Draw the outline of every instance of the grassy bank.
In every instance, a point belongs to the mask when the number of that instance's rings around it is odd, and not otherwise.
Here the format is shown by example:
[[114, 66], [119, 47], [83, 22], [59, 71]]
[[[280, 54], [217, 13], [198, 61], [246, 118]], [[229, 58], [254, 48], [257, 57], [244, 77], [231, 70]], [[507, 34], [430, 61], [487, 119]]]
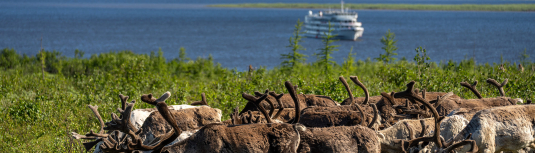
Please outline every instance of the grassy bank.
[[[432, 10], [455, 11], [535, 11], [535, 4], [472, 4], [430, 4], [352, 4], [348, 4], [344, 4], [344, 8], [345, 7], [352, 9], [360, 9], [383, 10]], [[340, 8], [340, 4], [321, 4], [299, 3], [245, 3], [243, 4], [227, 4], [209, 5], [209, 7], [221, 7], [244, 8], [298, 8], [321, 9], [325, 9], [329, 8], [338, 9]]]
[[[378, 95], [382, 92], [399, 91], [404, 90], [406, 83], [412, 80], [418, 81], [417, 87], [429, 91], [453, 92], [464, 98], [477, 98], [469, 91], [458, 84], [464, 81], [472, 82], [477, 80], [481, 83], [477, 87], [484, 97], [495, 97], [499, 95], [496, 88], [485, 83], [486, 78], [492, 78], [501, 82], [508, 77], [509, 82], [505, 88], [507, 96], [528, 99], [534, 99], [535, 81], [534, 63], [524, 62], [525, 71], [521, 72], [516, 67], [517, 63], [502, 62], [506, 70], [499, 70], [499, 64], [476, 64], [472, 59], [458, 62], [426, 63], [422, 66], [410, 61], [402, 60], [387, 64], [370, 60], [358, 61], [349, 56], [342, 64], [335, 64], [328, 73], [311, 63], [297, 65], [292, 69], [266, 69], [260, 66], [249, 72], [240, 72], [233, 69], [224, 68], [213, 62], [211, 58], [188, 59], [184, 54], [176, 59], [165, 59], [162, 51], [145, 54], [136, 54], [129, 51], [110, 52], [83, 58], [83, 52], [76, 51], [76, 57], [66, 57], [55, 51], [44, 52], [45, 71], [43, 76], [41, 68], [41, 54], [32, 56], [18, 54], [14, 49], [5, 49], [0, 51], [0, 111], [3, 115], [0, 119], [0, 152], [83, 152], [81, 141], [71, 139], [69, 133], [73, 131], [84, 133], [90, 130], [98, 131], [99, 127], [98, 121], [87, 107], [88, 104], [99, 106], [100, 113], [105, 121], [111, 120], [110, 113], [115, 113], [120, 104], [117, 94], [129, 95], [130, 99], [138, 101], [135, 108], [152, 108], [140, 101], [140, 95], [148, 93], [162, 94], [166, 91], [173, 93], [168, 104], [186, 104], [200, 99], [200, 94], [205, 92], [210, 106], [223, 110], [225, 119], [229, 119], [229, 114], [235, 106], [244, 106], [245, 102], [239, 95], [243, 92], [251, 93], [268, 89], [278, 93], [285, 92], [283, 82], [288, 80], [299, 86], [298, 92], [331, 96], [335, 101], [341, 101], [348, 97], [337, 76], [358, 76], [367, 87], [371, 95]], [[356, 96], [363, 96], [362, 90], [351, 84]], [[168, 55], [179, 53], [176, 51], [164, 53]]]

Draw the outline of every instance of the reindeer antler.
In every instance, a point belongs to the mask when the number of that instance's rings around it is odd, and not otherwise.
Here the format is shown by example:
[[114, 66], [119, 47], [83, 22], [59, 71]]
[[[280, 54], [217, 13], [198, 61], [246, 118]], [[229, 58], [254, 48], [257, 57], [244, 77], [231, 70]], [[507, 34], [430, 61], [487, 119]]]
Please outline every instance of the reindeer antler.
[[368, 104], [373, 108], [374, 114], [373, 120], [372, 118], [370, 125], [369, 123], [368, 128], [372, 128], [379, 118], [379, 114], [377, 108], [375, 104]]
[[274, 117], [273, 115], [273, 119], [277, 119], [281, 114], [284, 109], [284, 108], [281, 101], [279, 100], [283, 97], [284, 93], [278, 94], [277, 94], [274, 92], [270, 92], [269, 94], [274, 97], [275, 97], [276, 100], [279, 106], [279, 110], [278, 111], [275, 115]]
[[444, 150], [445, 153], [449, 153], [453, 151], [455, 149], [463, 146], [469, 144], [471, 145], [471, 149], [466, 153], [474, 153], [478, 152], [478, 147], [475, 140], [468, 140], [471, 138], [472, 134], [471, 132], [465, 139], [466, 140], [461, 141], [457, 143], [453, 144], [445, 149]]
[[93, 132], [93, 130], [92, 130], [88, 133], [85, 135], [81, 135], [75, 132], [73, 132], [71, 133], [74, 139], [95, 139], [103, 137], [107, 137], [109, 135], [105, 134], [104, 133], [104, 123], [97, 109], [98, 109], [98, 106], [94, 106], [88, 105], [88, 106], [92, 111], [97, 118], [100, 124], [100, 129], [98, 133]]
[[498, 88], [499, 91], [501, 96], [504, 97], [505, 97], [505, 93], [503, 87], [508, 83], [508, 79], [505, 79], [500, 85], [496, 80], [492, 79], [488, 78], [490, 79], [487, 79], [487, 83], [491, 84]]
[[[165, 92], [160, 98], [156, 99], [152, 97], [152, 94], [147, 95], [143, 95], [141, 99], [148, 104], [155, 105], [158, 111], [167, 122], [171, 125], [173, 129], [168, 133], [163, 136], [159, 137], [157, 140], [152, 142], [147, 145], [143, 144], [143, 142], [139, 136], [130, 132], [126, 133], [133, 138], [132, 142], [127, 143], [128, 148], [132, 148], [140, 150], [153, 150], [159, 153], [163, 147], [168, 144], [175, 140], [182, 132], [173, 116], [172, 116], [166, 103], [164, 102], [171, 96], [171, 92]], [[133, 107], [133, 102], [129, 106]], [[131, 107], [130, 110], [131, 112]]]
[[423, 105], [431, 110], [433, 115], [435, 119], [435, 132], [433, 136], [431, 137], [421, 137], [408, 141], [409, 147], [415, 146], [416, 145], [421, 141], [434, 141], [437, 145], [440, 148], [444, 147], [440, 138], [440, 122], [445, 118], [440, 116], [439, 115], [436, 109], [426, 100], [420, 97], [416, 94], [413, 91], [414, 86], [415, 82], [411, 81], [408, 85], [407, 83], [407, 88], [405, 91], [396, 93], [393, 98], [404, 98], [413, 99], [423, 104]]
[[230, 114], [232, 123], [234, 125], [242, 124], [239, 122], [241, 122], [239, 114], [239, 106], [236, 106], [236, 109], [235, 107], [232, 114]]
[[423, 137], [425, 134], [426, 129], [425, 120], [420, 120], [420, 123], [422, 127], [421, 133], [420, 133], [419, 137]]
[[369, 101], [369, 93], [367, 89], [359, 80], [357, 76], [351, 76], [350, 79], [356, 84], [363, 89], [363, 90], [365, 94], [365, 99], [363, 103], [363, 104], [367, 105]]
[[421, 90], [422, 98], [425, 99], [426, 99], [426, 89], [425, 88]]
[[258, 91], [254, 91], [255, 96], [259, 97], [264, 95]]
[[74, 139], [97, 139], [95, 141], [83, 143], [85, 148], [87, 152], [88, 151], [92, 148], [99, 142], [103, 139], [98, 139], [96, 138], [103, 138], [108, 137], [108, 134], [104, 134], [104, 123], [97, 109], [98, 109], [98, 106], [94, 106], [88, 105], [88, 106], [92, 111], [99, 121], [100, 125], [100, 129], [98, 133], [94, 133], [92, 129], [89, 133], [88, 133], [85, 135], [81, 135], [75, 132], [71, 132], [71, 134]]
[[294, 86], [288, 81], [286, 81], [285, 84], [285, 86], [290, 94], [295, 104], [295, 112], [296, 117], [291, 121], [289, 122], [292, 124], [299, 123], [300, 115], [300, 109], [299, 100], [296, 93]]
[[340, 76], [339, 79], [341, 81], [345, 88], [349, 96], [349, 105], [351, 105], [355, 102], [352, 101], [354, 101], [354, 97], [349, 86], [347, 82], [343, 76]]
[[395, 104], [394, 98], [390, 95], [385, 92], [381, 92], [381, 94], [380, 92], [381, 96], [385, 98], [391, 105], [392, 106], [396, 105]]
[[[181, 131], [178, 126], [176, 122], [172, 116], [166, 103], [165, 104], [165, 100], [170, 97], [170, 93], [166, 91], [160, 98], [156, 99], [152, 97], [152, 94], [147, 95], [143, 95], [141, 99], [145, 102], [156, 106], [159, 112], [163, 117], [173, 128], [169, 133], [162, 136], [157, 137], [152, 141], [145, 145], [141, 139], [139, 135], [141, 130], [134, 129], [136, 128], [131, 125], [130, 116], [135, 103], [135, 101], [128, 103], [124, 110], [121, 114], [122, 118], [118, 118], [116, 114], [112, 114], [112, 121], [106, 123], [107, 126], [103, 129], [110, 130], [117, 130], [115, 135], [110, 135], [106, 138], [103, 139], [103, 145], [101, 145], [102, 149], [115, 152], [130, 152], [134, 150], [152, 150], [158, 152], [166, 145], [170, 143], [180, 135]], [[121, 135], [118, 131], [126, 133], [126, 135]], [[131, 138], [127, 138], [128, 135]]]
[[439, 106], [444, 100], [452, 96], [453, 94], [453, 92], [449, 92], [447, 93], [441, 97], [439, 96], [437, 96], [437, 101], [434, 105], [435, 108]]
[[266, 100], [269, 104], [271, 108], [270, 109], [269, 113], [268, 113], [270, 118], [274, 117], [273, 116], [274, 110], [275, 112], [275, 107], [272, 101], [268, 98], [266, 98]]
[[472, 85], [471, 85], [466, 82], [461, 82], [460, 85], [469, 89], [479, 98], [477, 99], [482, 99], [482, 97], [480, 93], [476, 88], [476, 87], [478, 83], [477, 79]]
[[126, 109], [127, 101], [129, 97], [130, 96], [125, 96], [121, 94], [119, 94], [119, 97], [121, 101], [121, 110], [118, 109], [119, 112], [121, 113]]
[[251, 124], [253, 123], [253, 115], [251, 110], [250, 110], [247, 112], [249, 116], [248, 117], [248, 123]]
[[267, 98], [269, 91], [270, 90], [266, 90], [264, 94], [259, 98], [257, 98], [251, 95], [244, 93], [242, 93], [242, 97], [246, 99], [259, 109], [266, 119], [267, 123], [273, 123], [270, 116], [269, 115], [265, 109], [261, 104], [261, 102]]
[[201, 101], [196, 101], [191, 103], [190, 105], [205, 105], [209, 106], [206, 99], [205, 93], [202, 93], [201, 96], [202, 100], [201, 98]]

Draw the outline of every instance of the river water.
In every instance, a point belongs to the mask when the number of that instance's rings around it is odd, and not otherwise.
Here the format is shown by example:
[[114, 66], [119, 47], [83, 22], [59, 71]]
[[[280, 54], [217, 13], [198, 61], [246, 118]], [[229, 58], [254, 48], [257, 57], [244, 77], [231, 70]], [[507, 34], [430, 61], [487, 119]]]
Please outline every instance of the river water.
[[[138, 53], [147, 53], [161, 49], [169, 60], [178, 56], [179, 48], [184, 46], [189, 57], [206, 57], [211, 54], [216, 62], [220, 63], [225, 67], [243, 70], [250, 64], [256, 67], [263, 66], [271, 68], [280, 64], [280, 54], [289, 52], [288, 40], [298, 19], [302, 21], [309, 9], [255, 9], [233, 8], [209, 8], [205, 4], [224, 3], [242, 3], [251, 1], [238, 0], [220, 1], [211, 0], [195, 1], [146, 1], [142, 0], [126, 1], [97, 1], [93, 2], [60, 0], [46, 2], [36, 1], [0, 1], [0, 48], [14, 48], [17, 52], [33, 55], [37, 53], [40, 47], [40, 38], [43, 37], [43, 47], [47, 50], [56, 50], [67, 56], [74, 56], [74, 49], [84, 50], [87, 58], [91, 54], [113, 51], [128, 50]], [[535, 56], [535, 12], [485, 12], [463, 11], [401, 11], [379, 10], [352, 10], [359, 13], [358, 21], [363, 23], [364, 35], [356, 41], [339, 41], [334, 44], [340, 46], [333, 56], [338, 63], [342, 62], [352, 47], [357, 59], [376, 58], [382, 53], [380, 39], [389, 29], [396, 34], [398, 59], [404, 57], [411, 60], [416, 53], [414, 49], [419, 46], [426, 48], [432, 61], [461, 60], [474, 57], [478, 63], [487, 63], [499, 62], [501, 57], [509, 61], [518, 61], [525, 48], [532, 61]], [[452, 4], [473, 3], [482, 4], [521, 3], [535, 3], [535, 1], [483, 1], [479, 0], [467, 1], [448, 1], [442, 0], [420, 1], [416, 0], [394, 1], [389, 0], [371, 1], [347, 1], [345, 3], [399, 3]], [[308, 61], [312, 62], [316, 59], [313, 55], [322, 45], [321, 39], [305, 38], [301, 44], [307, 49], [301, 52], [309, 55]], [[339, 1], [301, 0], [292, 0], [287, 2], [337, 3]], [[279, 2], [270, 0], [254, 1], [255, 2]]]

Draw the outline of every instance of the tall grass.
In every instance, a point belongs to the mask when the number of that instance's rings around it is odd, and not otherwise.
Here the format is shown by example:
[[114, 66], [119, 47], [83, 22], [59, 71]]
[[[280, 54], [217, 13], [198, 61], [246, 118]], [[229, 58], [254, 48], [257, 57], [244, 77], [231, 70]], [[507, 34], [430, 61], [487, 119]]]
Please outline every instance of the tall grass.
[[[55, 51], [44, 51], [46, 58], [45, 79], [41, 77], [41, 62], [39, 57], [18, 54], [14, 49], [5, 49], [0, 52], [0, 114], [0, 142], [0, 152], [83, 152], [81, 141], [70, 138], [70, 132], [83, 133], [99, 129], [99, 123], [86, 105], [97, 105], [104, 120], [110, 121], [110, 113], [115, 113], [120, 104], [118, 94], [128, 95], [133, 100], [140, 101], [140, 95], [148, 93], [161, 94], [167, 91], [173, 93], [168, 104], [187, 104], [200, 98], [200, 94], [204, 92], [210, 105], [223, 111], [225, 120], [229, 118], [229, 114], [235, 106], [243, 107], [246, 101], [241, 98], [240, 93], [245, 92], [250, 93], [267, 89], [278, 92], [286, 92], [282, 83], [287, 80], [299, 86], [298, 92], [309, 94], [327, 95], [340, 102], [348, 96], [336, 77], [357, 75], [368, 88], [371, 95], [377, 95], [381, 92], [400, 91], [405, 89], [405, 84], [412, 80], [418, 81], [417, 87], [429, 91], [453, 92], [464, 98], [476, 98], [470, 91], [461, 87], [459, 83], [465, 81], [472, 82], [476, 80], [481, 82], [477, 87], [484, 97], [495, 97], [499, 95], [498, 90], [484, 82], [488, 77], [501, 81], [508, 78], [509, 82], [505, 88], [507, 95], [514, 98], [532, 99], [535, 86], [534, 64], [530, 61], [524, 63], [526, 70], [520, 73], [515, 64], [504, 61], [505, 72], [499, 69], [499, 64], [477, 64], [472, 60], [465, 60], [458, 62], [431, 63], [423, 70], [413, 62], [405, 61], [398, 61], [388, 64], [369, 60], [356, 62], [351, 56], [347, 58], [343, 65], [335, 64], [328, 73], [312, 64], [301, 64], [289, 71], [278, 68], [271, 69], [259, 68], [251, 72], [241, 72], [234, 69], [223, 68], [209, 57], [190, 60], [183, 56], [179, 59], [165, 59], [162, 51], [145, 54], [136, 54], [129, 51], [110, 52], [92, 55], [88, 58], [81, 58], [79, 50], [74, 58], [66, 57]], [[355, 96], [363, 96], [362, 91], [352, 84]], [[135, 108], [150, 108], [152, 107], [139, 101]]]
[[[384, 10], [433, 10], [456, 11], [535, 11], [535, 4], [344, 4], [344, 7], [351, 9], [361, 9]], [[315, 9], [340, 8], [340, 4], [324, 4], [302, 3], [245, 3], [241, 4], [226, 4], [208, 5], [211, 7], [226, 7], [249, 8], [306, 8]]]

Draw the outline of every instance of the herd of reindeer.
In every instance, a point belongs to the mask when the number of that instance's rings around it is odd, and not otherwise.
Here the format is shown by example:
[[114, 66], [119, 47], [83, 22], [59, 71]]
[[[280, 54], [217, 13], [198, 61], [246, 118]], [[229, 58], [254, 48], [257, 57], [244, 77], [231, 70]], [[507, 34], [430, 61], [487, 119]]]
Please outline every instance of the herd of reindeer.
[[354, 97], [344, 77], [339, 78], [350, 96], [340, 103], [327, 96], [306, 94], [296, 94], [297, 87], [288, 82], [284, 83], [289, 94], [271, 92], [267, 90], [263, 93], [255, 91], [253, 95], [242, 93], [242, 97], [248, 102], [242, 110], [236, 107], [229, 120], [221, 121], [222, 114], [220, 109], [210, 107], [203, 92], [201, 101], [194, 102], [189, 105], [168, 105], [164, 102], [172, 95], [168, 91], [158, 98], [150, 94], [141, 95], [141, 100], [156, 107], [144, 109], [133, 109], [136, 101], [128, 102], [128, 96], [120, 95], [121, 107], [117, 109], [119, 115], [112, 113], [111, 121], [104, 122], [95, 106], [88, 106], [100, 122], [100, 132], [91, 131], [84, 135], [72, 132], [74, 139], [90, 139], [83, 144], [88, 151], [95, 147], [95, 152], [167, 152], [171, 153], [220, 152], [228, 153], [239, 152], [310, 152], [314, 153], [335, 152], [458, 152], [535, 152], [535, 107], [529, 99], [525, 104], [522, 99], [506, 97], [503, 88], [507, 83], [507, 79], [501, 84], [491, 78], [485, 81], [498, 89], [501, 96], [494, 98], [483, 98], [476, 88], [477, 81], [472, 84], [463, 81], [460, 85], [472, 91], [479, 99], [464, 99], [450, 92], [428, 92], [416, 89], [414, 80], [407, 84], [407, 88], [400, 92], [382, 93], [378, 96], [370, 96], [366, 87], [353, 75], [350, 80], [364, 91], [366, 97]]

